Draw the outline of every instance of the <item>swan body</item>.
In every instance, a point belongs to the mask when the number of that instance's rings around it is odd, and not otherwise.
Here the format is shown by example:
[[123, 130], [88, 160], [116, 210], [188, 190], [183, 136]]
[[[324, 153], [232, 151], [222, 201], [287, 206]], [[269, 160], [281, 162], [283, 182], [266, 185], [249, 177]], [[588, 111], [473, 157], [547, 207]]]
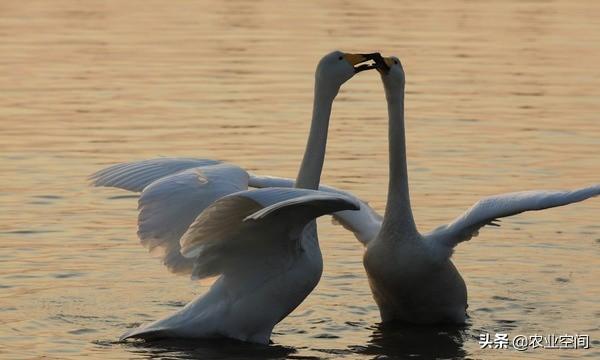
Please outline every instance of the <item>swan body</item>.
[[[450, 259], [439, 260], [427, 245], [425, 240], [422, 236], [409, 237], [392, 234], [380, 233], [374, 242], [368, 246], [363, 259], [373, 296], [379, 308], [382, 322], [386, 322], [398, 320], [403, 322], [421, 324], [446, 323], [464, 323], [466, 319], [467, 297], [467, 289], [465, 283], [460, 274]], [[402, 238], [401, 242], [395, 244], [377, 240], [388, 236]]]
[[[202, 212], [181, 238], [181, 254], [194, 260], [191, 271], [193, 279], [220, 276], [207, 293], [192, 301], [178, 312], [163, 319], [124, 334], [121, 339], [136, 337], [149, 340], [166, 337], [189, 338], [204, 338], [227, 337], [249, 342], [268, 343], [273, 327], [293, 310], [318, 283], [322, 269], [319, 246], [311, 220], [320, 214], [342, 208], [357, 208], [356, 204], [344, 197], [311, 190], [271, 188], [239, 192], [220, 198]], [[224, 220], [228, 226], [223, 226]]]
[[206, 159], [168, 158], [113, 165], [92, 175], [93, 185], [116, 187], [132, 191], [142, 191], [139, 200], [138, 235], [143, 245], [160, 255], [165, 265], [173, 272], [189, 274], [195, 279], [219, 276], [208, 291], [174, 314], [126, 333], [120, 339], [140, 338], [149, 340], [168, 337], [189, 338], [227, 337], [245, 341], [267, 344], [274, 326], [298, 306], [317, 284], [321, 276], [323, 264], [317, 236], [315, 218], [334, 211], [359, 209], [357, 200], [341, 194], [317, 191], [324, 159], [328, 125], [333, 101], [341, 86], [356, 73], [371, 68], [367, 65], [354, 66], [369, 60], [368, 55], [346, 54], [336, 51], [322, 58], [317, 68], [312, 122], [306, 150], [294, 188], [273, 188], [249, 190], [250, 175], [241, 167]]

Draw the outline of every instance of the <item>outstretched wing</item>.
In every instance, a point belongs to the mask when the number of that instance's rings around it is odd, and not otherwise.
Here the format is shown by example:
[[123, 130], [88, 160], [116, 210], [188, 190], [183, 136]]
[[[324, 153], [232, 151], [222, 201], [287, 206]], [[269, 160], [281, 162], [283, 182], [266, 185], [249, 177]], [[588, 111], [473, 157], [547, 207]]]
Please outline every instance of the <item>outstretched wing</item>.
[[236, 166], [227, 164], [220, 164], [184, 170], [153, 182], [143, 190], [138, 202], [139, 215], [138, 220], [138, 236], [142, 244], [154, 254], [160, 256], [166, 266], [174, 273], [191, 273], [192, 267], [192, 261], [182, 256], [180, 252], [180, 239], [197, 216], [206, 208], [221, 197], [247, 189], [248, 175], [244, 170]]
[[338, 194], [333, 194], [312, 190], [288, 188], [269, 188], [240, 192], [221, 198], [201, 213], [181, 239], [181, 253], [187, 258], [195, 259], [192, 277], [202, 278], [239, 271], [275, 260], [288, 258], [301, 248], [300, 235], [305, 225], [313, 219], [326, 213], [343, 210], [358, 209], [358, 204], [353, 200]]
[[537, 210], [561, 206], [581, 201], [600, 194], [600, 184], [593, 186], [567, 191], [537, 190], [511, 193], [492, 196], [482, 199], [451, 223], [440, 227], [425, 236], [434, 245], [451, 249], [459, 243], [478, 235], [478, 230], [485, 225], [492, 225], [499, 226], [494, 220], [528, 211]]
[[113, 187], [135, 192], [141, 192], [146, 186], [159, 179], [187, 169], [217, 164], [221, 162], [216, 160], [204, 159], [180, 158], [158, 158], [152, 159], [118, 164], [110, 166], [95, 173], [90, 176], [90, 180], [94, 186]]
[[[364, 201], [349, 192], [325, 185], [320, 185], [319, 190], [324, 192], [340, 194], [352, 199], [359, 203], [360, 209], [357, 211], [340, 211], [333, 213], [334, 223], [339, 224], [348, 230], [354, 233], [355, 237], [364, 245], [367, 245], [370, 241], [376, 237], [381, 227], [382, 220], [382, 216], [380, 215]], [[294, 179], [267, 176], [261, 176], [250, 173], [249, 186], [257, 188], [282, 187], [293, 188], [295, 183]]]

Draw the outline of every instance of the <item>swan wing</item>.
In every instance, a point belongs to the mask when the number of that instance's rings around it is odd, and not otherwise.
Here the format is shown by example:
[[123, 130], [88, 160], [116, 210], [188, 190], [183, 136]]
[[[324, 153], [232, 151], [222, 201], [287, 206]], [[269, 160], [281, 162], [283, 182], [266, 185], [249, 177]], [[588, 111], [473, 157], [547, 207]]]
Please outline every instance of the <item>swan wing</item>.
[[166, 267], [174, 273], [190, 273], [192, 269], [192, 261], [182, 256], [180, 252], [180, 238], [201, 212], [219, 198], [246, 189], [248, 176], [244, 170], [236, 166], [228, 164], [219, 164], [184, 170], [162, 178], [153, 182], [143, 190], [138, 201], [138, 236], [142, 245], [161, 258]]
[[216, 160], [204, 159], [182, 158], [156, 158], [153, 159], [116, 164], [100, 170], [89, 177], [90, 181], [94, 186], [113, 187], [135, 192], [140, 192], [147, 186], [153, 182], [161, 178], [188, 169], [221, 163]]
[[192, 277], [197, 279], [240, 271], [246, 271], [273, 261], [284, 261], [301, 249], [300, 237], [305, 225], [315, 218], [324, 214], [341, 210], [358, 209], [358, 204], [353, 200], [342, 195], [326, 193], [313, 190], [289, 188], [267, 188], [239, 192], [224, 197], [214, 202], [199, 215], [181, 239], [181, 252], [186, 258], [195, 259]]
[[[335, 224], [341, 225], [346, 229], [352, 232], [359, 241], [365, 246], [373, 239], [377, 236], [382, 222], [382, 216], [375, 211], [367, 202], [362, 200], [353, 194], [349, 192], [325, 185], [321, 185], [318, 190], [330, 193], [340, 194], [352, 199], [358, 203], [360, 207], [358, 211], [351, 210], [339, 211], [332, 214]], [[285, 187], [289, 188], [294, 187], [295, 183], [293, 179], [269, 176], [261, 176], [254, 174], [249, 174], [249, 186], [257, 188], [280, 187]]]
[[506, 217], [524, 212], [561, 206], [581, 201], [600, 194], [600, 184], [573, 190], [560, 191], [556, 190], [537, 190], [509, 193], [487, 197], [479, 201], [451, 223], [440, 227], [425, 236], [436, 245], [451, 249], [459, 243], [470, 239], [478, 235], [478, 230], [486, 225], [500, 226], [495, 222], [500, 218]]
[[383, 217], [379, 214], [365, 202], [359, 199], [360, 210], [356, 211], [340, 211], [333, 214], [334, 224], [339, 224], [354, 234], [357, 240], [365, 246], [375, 238], [379, 232], [382, 222]]

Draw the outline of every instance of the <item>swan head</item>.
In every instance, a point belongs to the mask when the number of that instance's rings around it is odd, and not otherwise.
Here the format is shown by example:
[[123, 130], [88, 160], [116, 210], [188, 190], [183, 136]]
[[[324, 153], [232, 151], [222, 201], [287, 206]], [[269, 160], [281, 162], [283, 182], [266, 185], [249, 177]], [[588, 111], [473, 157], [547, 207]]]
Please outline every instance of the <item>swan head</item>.
[[397, 57], [393, 56], [392, 57], [378, 58], [374, 60], [376, 63], [376, 67], [380, 74], [386, 91], [390, 91], [395, 92], [404, 90], [405, 82], [405, 74], [402, 65], [400, 61]]
[[342, 85], [356, 74], [363, 71], [376, 68], [374, 63], [369, 64], [368, 61], [375, 61], [376, 58], [382, 58], [379, 53], [362, 54], [346, 53], [339, 51], [335, 51], [326, 55], [320, 60], [315, 73], [316, 85], [321, 88], [326, 89], [335, 96]]

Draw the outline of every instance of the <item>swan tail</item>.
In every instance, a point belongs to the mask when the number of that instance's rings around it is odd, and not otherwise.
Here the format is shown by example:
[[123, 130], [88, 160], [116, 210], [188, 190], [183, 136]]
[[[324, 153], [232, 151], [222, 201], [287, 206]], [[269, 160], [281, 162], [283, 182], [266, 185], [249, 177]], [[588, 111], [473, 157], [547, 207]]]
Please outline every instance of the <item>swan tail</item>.
[[145, 326], [141, 326], [130, 330], [126, 332], [119, 337], [119, 341], [123, 341], [129, 339], [140, 339], [148, 341], [151, 341], [169, 337], [169, 330], [167, 329], [154, 327], [152, 323]]

